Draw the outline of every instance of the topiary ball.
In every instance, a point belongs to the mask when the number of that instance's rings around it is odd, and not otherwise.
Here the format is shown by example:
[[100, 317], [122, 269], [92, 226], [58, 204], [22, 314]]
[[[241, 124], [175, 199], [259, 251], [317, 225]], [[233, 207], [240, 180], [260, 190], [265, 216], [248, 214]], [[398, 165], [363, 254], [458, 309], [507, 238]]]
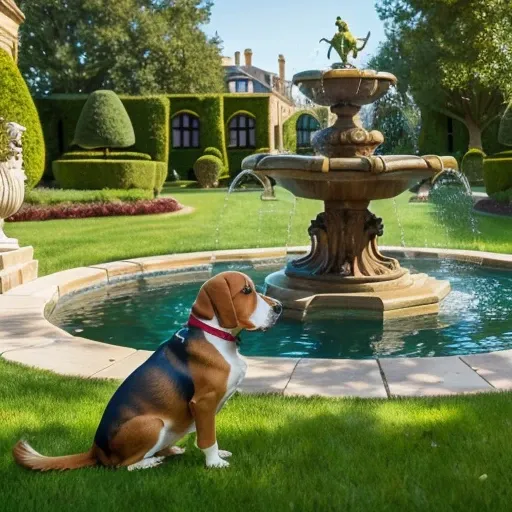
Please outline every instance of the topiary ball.
[[211, 155], [204, 155], [197, 159], [193, 167], [196, 178], [202, 188], [210, 188], [218, 186], [219, 177], [221, 174], [224, 166], [222, 160], [215, 156]]
[[83, 108], [76, 127], [74, 139], [72, 144], [87, 149], [126, 148], [135, 145], [135, 135], [132, 123], [122, 102], [114, 91], [100, 90], [92, 93]]
[[498, 139], [500, 143], [506, 146], [512, 146], [512, 101], [508, 106], [504, 114], [501, 119], [500, 124], [499, 130]]
[[467, 178], [470, 183], [481, 183], [483, 179], [484, 160], [486, 156], [484, 152], [476, 148], [471, 148], [465, 155], [462, 161], [461, 167], [463, 172]]
[[221, 151], [218, 149], [214, 147], [208, 147], [204, 150], [203, 154], [206, 155], [210, 155], [215, 156], [221, 160], [223, 160], [223, 156]]
[[26, 131], [22, 137], [24, 168], [27, 176], [26, 189], [32, 189], [41, 179], [44, 171], [45, 161], [45, 146], [42, 129], [37, 110], [30, 94], [29, 90], [14, 61], [8, 53], [0, 48], [0, 116], [4, 118], [5, 122], [15, 122], [25, 127]]

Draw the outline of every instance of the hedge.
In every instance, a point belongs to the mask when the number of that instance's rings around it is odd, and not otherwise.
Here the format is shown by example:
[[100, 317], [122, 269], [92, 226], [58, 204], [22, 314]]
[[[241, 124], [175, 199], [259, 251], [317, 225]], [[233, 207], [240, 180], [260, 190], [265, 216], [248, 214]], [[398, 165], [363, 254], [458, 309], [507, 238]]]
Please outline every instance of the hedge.
[[203, 154], [206, 155], [216, 156], [218, 158], [222, 160], [223, 158], [222, 152], [217, 148], [213, 147], [208, 147], [204, 150]]
[[96, 202], [106, 203], [111, 202], [131, 202], [140, 200], [153, 198], [153, 191], [137, 189], [132, 189], [128, 190], [120, 189], [86, 190], [70, 190], [43, 188], [39, 187], [25, 193], [24, 203], [32, 205], [80, 204], [84, 204]]
[[144, 160], [151, 161], [152, 159], [149, 154], [133, 152], [111, 151], [107, 155], [102, 151], [94, 151], [75, 151], [64, 153], [60, 159], [65, 160], [99, 159], [116, 160]]
[[210, 188], [218, 186], [219, 181], [224, 165], [221, 159], [213, 155], [203, 155], [194, 163], [194, 172], [198, 182], [202, 188]]
[[293, 153], [302, 154], [313, 154], [314, 152], [312, 148], [297, 148], [297, 123], [299, 118], [303, 115], [310, 115], [316, 119], [321, 124], [319, 117], [316, 111], [312, 109], [300, 110], [296, 112], [288, 119], [284, 122], [283, 129], [283, 143], [284, 149]]
[[[122, 96], [120, 98], [130, 117], [135, 133], [135, 145], [130, 152], [149, 154], [153, 160], [159, 162], [165, 162], [166, 169], [169, 156], [169, 128], [170, 106], [168, 98], [164, 96], [130, 97]], [[72, 143], [76, 124], [87, 99], [87, 95], [78, 95], [60, 94], [36, 101], [43, 125], [47, 150], [46, 177], [51, 177], [52, 162], [73, 149]]]
[[135, 145], [135, 134], [131, 121], [125, 108], [120, 99], [114, 91], [106, 90], [99, 90], [90, 94], [83, 108], [76, 126], [73, 144], [88, 150], [103, 148], [127, 148]]
[[473, 184], [480, 183], [483, 181], [483, 174], [484, 160], [486, 156], [484, 152], [476, 148], [471, 148], [465, 155], [462, 161], [462, 171], [466, 176], [469, 182]]
[[208, 94], [204, 95], [173, 95], [169, 96], [171, 108], [171, 124], [173, 118], [181, 113], [190, 113], [200, 118], [200, 148], [171, 148], [169, 167], [176, 170], [182, 179], [188, 179], [193, 176], [193, 169], [195, 161], [202, 156], [205, 149], [211, 147], [219, 149], [224, 166], [222, 177], [229, 177], [229, 167], [225, 144], [225, 134], [222, 120], [223, 118], [224, 100], [223, 95], [215, 94]]
[[31, 189], [40, 181], [44, 171], [45, 155], [45, 147], [43, 133], [37, 110], [31, 97], [28, 88], [11, 56], [0, 48], [0, 116], [8, 122], [15, 122], [23, 126], [27, 129], [23, 136], [23, 150], [24, 166], [27, 177], [26, 188]]
[[[241, 170], [241, 164], [244, 158], [254, 153], [256, 148], [270, 146], [270, 96], [263, 94], [255, 94], [251, 95], [237, 94], [228, 94], [224, 96], [224, 119], [226, 136], [225, 141], [227, 149], [229, 162], [230, 176], [234, 178]], [[256, 119], [256, 147], [244, 149], [238, 148], [229, 148], [229, 122], [237, 114], [249, 114]]]
[[65, 189], [92, 190], [100, 190], [105, 188], [116, 189], [134, 189], [159, 190], [163, 168], [157, 171], [157, 163], [152, 161], [122, 160], [56, 160], [53, 164], [53, 173], [60, 186]]
[[497, 157], [487, 158], [484, 161], [484, 181], [487, 193], [490, 196], [496, 193], [502, 192], [512, 188], [512, 157], [508, 158], [504, 158], [497, 154]]

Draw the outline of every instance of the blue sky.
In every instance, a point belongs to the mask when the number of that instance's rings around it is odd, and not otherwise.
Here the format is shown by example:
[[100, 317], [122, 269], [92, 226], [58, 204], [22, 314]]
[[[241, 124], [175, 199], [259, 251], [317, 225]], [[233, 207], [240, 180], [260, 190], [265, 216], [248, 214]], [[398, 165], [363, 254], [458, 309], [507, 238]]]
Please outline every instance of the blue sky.
[[334, 23], [338, 15], [347, 21], [352, 32], [357, 37], [365, 37], [369, 30], [373, 32], [368, 45], [358, 61], [361, 66], [377, 48], [379, 43], [384, 39], [384, 31], [382, 23], [378, 18], [374, 5], [376, 0], [315, 0], [215, 0], [210, 25], [206, 27], [207, 33], [214, 34], [216, 30], [224, 41], [224, 56], [232, 56], [236, 50], [242, 51], [242, 63], [244, 48], [253, 49], [253, 64], [269, 71], [278, 72], [278, 56], [281, 52], [286, 57], [287, 63], [286, 75], [289, 80], [294, 73], [304, 70], [329, 67], [336, 60], [327, 61], [328, 44], [318, 42], [322, 37], [331, 38], [336, 30]]

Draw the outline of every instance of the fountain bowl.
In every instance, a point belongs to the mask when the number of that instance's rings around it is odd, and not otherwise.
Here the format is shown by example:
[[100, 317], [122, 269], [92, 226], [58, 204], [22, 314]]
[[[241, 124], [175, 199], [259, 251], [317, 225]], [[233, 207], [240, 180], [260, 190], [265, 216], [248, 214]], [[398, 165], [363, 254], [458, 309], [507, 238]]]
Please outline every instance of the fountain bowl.
[[318, 105], [327, 106], [346, 104], [359, 107], [375, 102], [386, 94], [391, 86], [396, 84], [397, 80], [393, 74], [385, 72], [377, 72], [373, 70], [345, 69], [333, 69], [328, 71], [314, 70], [301, 72], [293, 76], [293, 82], [306, 97]]

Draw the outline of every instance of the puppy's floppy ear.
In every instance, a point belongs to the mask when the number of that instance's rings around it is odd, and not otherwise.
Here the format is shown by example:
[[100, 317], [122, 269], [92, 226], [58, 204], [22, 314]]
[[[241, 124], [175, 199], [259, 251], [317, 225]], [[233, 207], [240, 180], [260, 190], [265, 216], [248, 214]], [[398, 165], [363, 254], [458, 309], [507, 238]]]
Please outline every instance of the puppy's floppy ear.
[[206, 290], [219, 321], [220, 326], [227, 329], [235, 329], [238, 325], [238, 320], [229, 286], [228, 281], [224, 275], [219, 275], [207, 283]]
[[206, 284], [201, 287], [201, 288], [195, 302], [192, 307], [192, 312], [196, 317], [208, 320], [212, 320], [215, 314], [212, 302], [206, 290]]

